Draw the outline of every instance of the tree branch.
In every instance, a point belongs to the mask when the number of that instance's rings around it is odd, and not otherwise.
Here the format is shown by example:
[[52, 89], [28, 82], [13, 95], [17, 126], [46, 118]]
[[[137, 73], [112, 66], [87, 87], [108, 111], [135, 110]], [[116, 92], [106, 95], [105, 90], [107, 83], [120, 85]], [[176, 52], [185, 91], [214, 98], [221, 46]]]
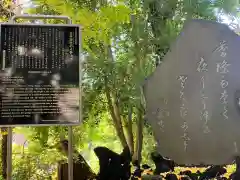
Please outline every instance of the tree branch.
[[127, 146], [127, 142], [124, 134], [120, 116], [118, 106], [116, 105], [116, 101], [114, 96], [112, 95], [109, 86], [108, 88], [108, 83], [106, 75], [104, 78], [105, 88], [105, 92], [107, 100], [108, 105], [110, 112], [114, 125], [115, 128], [118, 136], [123, 147], [125, 147]]

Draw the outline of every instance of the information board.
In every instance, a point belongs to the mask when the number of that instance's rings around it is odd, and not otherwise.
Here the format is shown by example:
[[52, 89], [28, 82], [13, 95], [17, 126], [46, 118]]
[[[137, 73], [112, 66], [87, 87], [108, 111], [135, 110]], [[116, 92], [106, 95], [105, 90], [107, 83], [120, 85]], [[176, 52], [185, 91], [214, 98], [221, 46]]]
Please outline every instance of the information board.
[[192, 165], [197, 165], [224, 164], [232, 162], [233, 156], [239, 154], [240, 146], [240, 100], [240, 73], [239, 69], [240, 65], [240, 49], [240, 37], [236, 34], [226, 25], [210, 21], [200, 20], [193, 20], [186, 23], [182, 31], [175, 42], [171, 46], [169, 51], [164, 58], [162, 64], [157, 67], [155, 71], [146, 81], [144, 87], [144, 91], [146, 99], [146, 106], [147, 118], [152, 126], [158, 146], [158, 150], [161, 154], [174, 160], [179, 164]]
[[0, 100], [1, 104], [0, 121], [0, 126], [8, 125], [41, 125], [46, 124], [50, 125], [57, 124], [78, 124], [80, 120], [80, 91], [79, 87], [80, 73], [79, 65], [80, 39], [80, 28], [76, 25], [56, 25], [22, 24], [1, 24], [0, 29], [1, 40], [0, 49], [0, 63], [1, 67], [0, 76]]

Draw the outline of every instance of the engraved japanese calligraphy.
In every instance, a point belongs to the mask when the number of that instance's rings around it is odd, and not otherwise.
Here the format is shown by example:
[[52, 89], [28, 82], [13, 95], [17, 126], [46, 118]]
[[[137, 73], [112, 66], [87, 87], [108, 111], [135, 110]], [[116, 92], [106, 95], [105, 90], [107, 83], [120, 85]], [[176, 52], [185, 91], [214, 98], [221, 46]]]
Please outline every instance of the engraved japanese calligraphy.
[[234, 142], [234, 147], [236, 154], [238, 151], [238, 149], [237, 142]]
[[[200, 82], [201, 86], [200, 93], [202, 106], [202, 110], [200, 112], [200, 118], [203, 122], [203, 132], [205, 133], [209, 133], [210, 131], [210, 129], [208, 125], [208, 121], [210, 120], [209, 110], [208, 112], [206, 102], [208, 98], [204, 93], [205, 89], [205, 80], [204, 71], [205, 73], [208, 69], [207, 68], [207, 64], [204, 58], [202, 57], [200, 57], [200, 62], [198, 64], [197, 71], [202, 74], [201, 75], [200, 78], [201, 76]], [[200, 63], [204, 63], [204, 65], [201, 69], [199, 66]]]
[[[153, 130], [157, 145], [157, 151], [164, 156], [174, 160], [177, 164], [201, 165], [199, 164], [211, 165], [228, 164], [233, 156], [239, 155], [240, 133], [239, 129], [240, 125], [240, 73], [239, 69], [240, 65], [240, 49], [240, 37], [225, 25], [211, 21], [199, 20], [191, 20], [186, 22], [180, 34], [171, 45], [169, 50], [163, 59], [161, 64], [157, 66], [155, 70], [144, 82], [143, 86], [146, 105], [146, 118]], [[167, 105], [158, 99], [167, 99]]]
[[200, 57], [200, 60], [198, 64], [197, 71], [200, 72], [207, 71], [207, 63], [206, 63], [204, 58], [202, 57]]
[[164, 132], [164, 119], [169, 116], [170, 116], [170, 113], [168, 109], [167, 108], [167, 100], [163, 98], [161, 98], [160, 101], [163, 101], [163, 107], [162, 105], [159, 109], [158, 107], [156, 112], [157, 114], [157, 118], [159, 119], [158, 124], [161, 131]]
[[227, 88], [229, 84], [227, 80], [226, 79], [229, 72], [230, 64], [226, 61], [227, 55], [227, 50], [228, 48], [227, 43], [226, 41], [222, 41], [219, 46], [216, 50], [220, 55], [220, 61], [216, 63], [216, 71], [221, 77], [220, 85], [222, 89], [222, 92], [220, 96], [221, 103], [223, 107], [223, 111], [222, 114], [226, 120], [229, 118], [228, 115], [228, 95]]
[[185, 86], [187, 82], [188, 77], [184, 75], [180, 75], [177, 79], [180, 83], [181, 88], [180, 89], [180, 93], [179, 91], [180, 96], [179, 97], [181, 101], [180, 112], [180, 117], [184, 120], [182, 125], [181, 128], [183, 129], [183, 133], [182, 140], [183, 138], [184, 151], [187, 151], [188, 140], [189, 141], [191, 140], [188, 135], [187, 130], [188, 130], [188, 126], [187, 122], [185, 118], [187, 116], [188, 110], [187, 106], [186, 105], [187, 102], [185, 98], [184, 93]]

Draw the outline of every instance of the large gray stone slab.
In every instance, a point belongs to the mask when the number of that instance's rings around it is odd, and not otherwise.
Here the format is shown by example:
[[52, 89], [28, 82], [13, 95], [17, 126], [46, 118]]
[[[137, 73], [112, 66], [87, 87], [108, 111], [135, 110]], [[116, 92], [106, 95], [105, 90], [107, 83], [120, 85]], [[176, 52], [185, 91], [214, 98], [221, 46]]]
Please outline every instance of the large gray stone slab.
[[200, 20], [191, 20], [185, 24], [183, 29], [179, 36], [171, 46], [169, 51], [166, 55], [162, 64], [157, 67], [155, 71], [146, 81], [144, 86], [144, 90], [146, 101], [146, 116], [153, 129], [155, 138], [158, 144], [158, 150], [161, 154], [170, 158], [181, 164], [192, 164], [196, 165], [201, 164], [223, 164], [231, 162], [234, 155], [238, 154], [240, 147], [240, 112], [238, 103], [240, 96], [240, 37], [237, 35], [225, 25], [210, 21]]

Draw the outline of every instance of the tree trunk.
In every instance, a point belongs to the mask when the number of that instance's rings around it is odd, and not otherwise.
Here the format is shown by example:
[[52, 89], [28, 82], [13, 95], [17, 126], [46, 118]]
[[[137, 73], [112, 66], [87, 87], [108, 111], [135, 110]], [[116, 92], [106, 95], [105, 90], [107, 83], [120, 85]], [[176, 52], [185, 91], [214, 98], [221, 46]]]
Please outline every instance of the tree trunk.
[[7, 147], [8, 135], [6, 134], [7, 128], [1, 128], [2, 140], [2, 150], [1, 148], [2, 152], [2, 175], [4, 179], [5, 180], [7, 177]]
[[137, 122], [136, 137], [136, 143], [134, 153], [133, 159], [136, 160], [138, 160], [139, 165], [141, 162], [142, 145], [143, 143], [143, 111], [140, 109], [138, 109], [137, 116]]
[[128, 145], [131, 153], [133, 154], [134, 152], [134, 139], [133, 135], [132, 122], [132, 116], [133, 112], [132, 111], [132, 107], [130, 107], [129, 110], [128, 117], [126, 123], [127, 140]]
[[[105, 88], [105, 92], [107, 100], [108, 105], [113, 122], [118, 136], [123, 147], [123, 148], [127, 146], [128, 146], [124, 132], [122, 122], [122, 120], [119, 108], [119, 104], [117, 101], [116, 94], [112, 93], [111, 89], [109, 88], [107, 76], [104, 77]], [[109, 60], [111, 60], [111, 65], [114, 65], [114, 59], [111, 47], [110, 45], [106, 46], [103, 47], [105, 47], [104, 49], [106, 57], [108, 57]], [[113, 90], [115, 86], [115, 82], [113, 82]], [[111, 68], [113, 67], [108, 67]]]
[[127, 146], [127, 142], [125, 137], [122, 125], [121, 118], [118, 107], [116, 103], [116, 102], [115, 98], [113, 94], [111, 94], [110, 87], [109, 89], [108, 84], [107, 77], [105, 77], [105, 92], [107, 100], [108, 105], [113, 122], [115, 128], [118, 136], [123, 147], [125, 147]]

